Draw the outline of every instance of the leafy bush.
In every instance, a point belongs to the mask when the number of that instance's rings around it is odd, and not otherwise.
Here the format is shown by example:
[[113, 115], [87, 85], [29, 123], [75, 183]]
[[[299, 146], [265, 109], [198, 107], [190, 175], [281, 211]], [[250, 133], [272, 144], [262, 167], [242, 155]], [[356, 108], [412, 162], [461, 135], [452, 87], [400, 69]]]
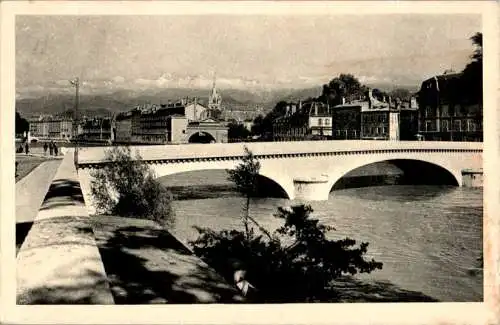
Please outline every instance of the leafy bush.
[[355, 240], [348, 238], [340, 240], [331, 240], [326, 237], [327, 233], [334, 228], [321, 224], [310, 216], [313, 211], [309, 205], [294, 206], [289, 210], [279, 207], [276, 216], [284, 221], [283, 225], [274, 232], [271, 239], [258, 235], [251, 229], [249, 234], [235, 230], [225, 230], [217, 232], [206, 228], [196, 228], [200, 234], [197, 240], [190, 242], [195, 253], [229, 278], [236, 269], [241, 268], [247, 271], [246, 279], [258, 289], [260, 300], [266, 302], [301, 302], [330, 301], [335, 299], [329, 286], [332, 281], [345, 274], [369, 273], [382, 267], [382, 263], [363, 258], [367, 251], [368, 243], [361, 243], [357, 248]]
[[135, 159], [132, 155], [129, 147], [114, 147], [106, 151], [106, 160], [112, 162], [103, 168], [92, 172], [91, 193], [94, 199], [97, 211], [106, 214], [113, 214], [125, 217], [143, 218], [156, 221], [167, 227], [173, 226], [174, 221], [174, 217], [171, 205], [171, 193], [157, 181], [153, 172], [137, 153]]

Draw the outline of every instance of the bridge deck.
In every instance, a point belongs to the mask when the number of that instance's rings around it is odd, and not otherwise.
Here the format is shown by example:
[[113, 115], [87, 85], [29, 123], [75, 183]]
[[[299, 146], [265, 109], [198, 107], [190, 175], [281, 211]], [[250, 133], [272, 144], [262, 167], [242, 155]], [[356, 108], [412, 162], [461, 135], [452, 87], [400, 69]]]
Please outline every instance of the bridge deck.
[[[355, 152], [374, 150], [458, 150], [463, 151], [474, 150], [478, 150], [482, 151], [483, 146], [483, 142], [446, 142], [404, 141], [374, 141], [370, 140], [358, 141], [341, 140], [339, 141], [311, 141], [289, 142], [269, 142], [235, 143], [197, 144], [173, 145], [137, 146], [129, 146], [135, 154], [137, 150], [144, 160], [184, 159], [218, 157], [238, 157], [244, 154], [243, 147], [247, 146], [254, 154], [259, 155], [308, 154], [327, 153], [325, 152], [357, 151]], [[105, 157], [105, 149], [110, 147], [91, 147], [80, 149], [79, 156], [79, 162], [83, 164], [103, 162]]]

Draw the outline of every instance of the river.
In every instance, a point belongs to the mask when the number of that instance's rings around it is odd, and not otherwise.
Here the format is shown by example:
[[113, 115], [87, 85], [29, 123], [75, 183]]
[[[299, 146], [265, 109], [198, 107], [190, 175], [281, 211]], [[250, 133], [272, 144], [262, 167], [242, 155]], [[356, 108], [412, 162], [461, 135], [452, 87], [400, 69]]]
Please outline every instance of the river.
[[[324, 223], [336, 227], [331, 235], [335, 238], [349, 237], [361, 241], [369, 242], [368, 255], [383, 263], [383, 269], [357, 276], [360, 280], [388, 282], [405, 290], [417, 291], [440, 301], [452, 302], [483, 301], [483, 277], [481, 272], [477, 272], [478, 260], [482, 251], [483, 190], [445, 186], [407, 185], [379, 186], [336, 190], [331, 192], [328, 201], [311, 202], [314, 216]], [[175, 195], [185, 196], [183, 200], [175, 200], [176, 224], [174, 234], [185, 243], [198, 237], [193, 225], [218, 229], [241, 228], [240, 217], [244, 201], [229, 185], [224, 171], [201, 171], [168, 176], [160, 179], [166, 187], [176, 186]], [[275, 230], [281, 222], [273, 216], [278, 206], [290, 206], [295, 202], [284, 199], [270, 198], [261, 198], [252, 200], [251, 213], [262, 225]]]

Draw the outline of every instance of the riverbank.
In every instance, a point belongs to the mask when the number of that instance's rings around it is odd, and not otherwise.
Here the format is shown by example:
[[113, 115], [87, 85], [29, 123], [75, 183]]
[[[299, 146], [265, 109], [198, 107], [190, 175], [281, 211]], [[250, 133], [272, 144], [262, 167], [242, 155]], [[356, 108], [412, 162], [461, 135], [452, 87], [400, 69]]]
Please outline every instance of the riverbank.
[[222, 303], [238, 303], [243, 301], [236, 288], [227, 282], [211, 268], [194, 255], [182, 244], [167, 231], [155, 222], [149, 220], [97, 215], [90, 218], [101, 257], [110, 283], [110, 287], [116, 304], [161, 304]]

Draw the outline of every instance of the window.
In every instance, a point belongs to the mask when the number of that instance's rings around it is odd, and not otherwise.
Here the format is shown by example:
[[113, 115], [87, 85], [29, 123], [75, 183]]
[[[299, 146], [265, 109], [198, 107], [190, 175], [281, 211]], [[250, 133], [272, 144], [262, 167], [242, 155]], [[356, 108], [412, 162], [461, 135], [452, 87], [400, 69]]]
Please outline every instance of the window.
[[432, 131], [432, 122], [430, 121], [426, 121], [425, 124], [425, 131]]
[[425, 117], [431, 117], [433, 115], [432, 112], [432, 108], [429, 106], [427, 106], [425, 110]]
[[460, 120], [456, 120], [454, 121], [453, 130], [456, 131], [461, 131], [461, 122]]
[[468, 131], [476, 131], [476, 125], [473, 120], [469, 120], [467, 121]]
[[448, 117], [449, 115], [449, 109], [448, 105], [442, 105], [441, 110], [441, 116], [444, 117]]
[[318, 125], [321, 126], [322, 126], [322, 120], [320, 117], [318, 120]]
[[325, 125], [329, 125], [330, 123], [330, 122], [329, 118], [326, 118], [325, 121]]
[[447, 120], [443, 120], [442, 122], [441, 120], [441, 128], [443, 132], [448, 132], [449, 130], [449, 122]]

